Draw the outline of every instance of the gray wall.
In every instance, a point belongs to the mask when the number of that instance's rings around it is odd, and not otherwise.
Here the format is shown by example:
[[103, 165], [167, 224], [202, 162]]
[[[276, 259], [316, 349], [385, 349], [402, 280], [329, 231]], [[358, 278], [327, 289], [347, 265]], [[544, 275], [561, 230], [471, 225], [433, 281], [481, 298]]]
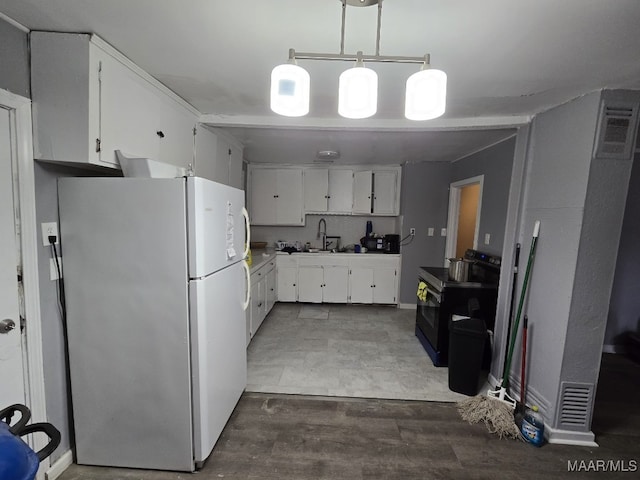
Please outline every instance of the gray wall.
[[616, 269], [609, 308], [607, 326], [604, 343], [608, 350], [620, 350], [622, 340], [620, 335], [629, 331], [640, 331], [640, 267], [640, 224], [638, 217], [640, 210], [640, 154], [636, 153], [631, 174], [617, 259]]
[[[534, 222], [541, 220], [540, 237], [524, 311], [529, 317], [528, 391], [530, 401], [541, 405], [546, 419], [552, 427], [559, 428], [559, 393], [562, 382], [578, 382], [596, 386], [607, 313], [631, 162], [591, 159], [602, 93], [596, 92], [576, 99], [539, 115], [534, 119], [527, 159], [525, 190], [518, 236], [526, 256], [529, 249]], [[512, 373], [514, 377], [519, 378], [519, 356], [516, 356]]]
[[[400, 303], [416, 305], [417, 269], [421, 266], [444, 266], [444, 254], [446, 237], [440, 236], [440, 230], [447, 226], [448, 193], [452, 166], [448, 163], [436, 162], [424, 162], [415, 164], [408, 164], [403, 167], [401, 199], [401, 211], [403, 227], [403, 237], [407, 235], [410, 228], [416, 228], [416, 235], [412, 242], [405, 241], [406, 245], [402, 247], [402, 261], [400, 291]], [[429, 226], [436, 230], [434, 236], [427, 236]]]
[[0, 88], [2, 88], [24, 97], [30, 98], [30, 76], [28, 46], [28, 34], [1, 19], [0, 20]]
[[[529, 397], [539, 405], [547, 420], [553, 420], [558, 392], [566, 338], [582, 223], [599, 98], [599, 93], [583, 97], [541, 114], [534, 118], [526, 176], [526, 189], [519, 235], [523, 250], [523, 266], [530, 247], [534, 221], [541, 220], [541, 227], [537, 251], [528, 291], [528, 300], [523, 313], [528, 314], [530, 327], [529, 334], [528, 385]], [[516, 355], [513, 362], [516, 372], [520, 372], [519, 355]], [[519, 275], [518, 293], [521, 289], [523, 275]], [[518, 344], [516, 352], [521, 352]]]
[[[477, 249], [491, 254], [502, 255], [511, 176], [516, 140], [516, 136], [453, 163], [450, 183], [481, 175], [484, 175], [481, 215], [480, 220]], [[484, 244], [484, 236], [488, 233], [491, 239], [489, 245]]]

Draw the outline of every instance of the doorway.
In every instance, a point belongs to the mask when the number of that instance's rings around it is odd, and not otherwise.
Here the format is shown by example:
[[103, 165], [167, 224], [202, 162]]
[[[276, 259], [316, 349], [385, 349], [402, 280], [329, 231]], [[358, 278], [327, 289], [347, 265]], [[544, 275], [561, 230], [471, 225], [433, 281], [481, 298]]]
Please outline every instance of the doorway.
[[[0, 190], [2, 194], [2, 206], [0, 212], [0, 236], [2, 236], [3, 254], [0, 258], [0, 270], [5, 273], [0, 280], [0, 321], [9, 320], [16, 326], [10, 326], [0, 341], [0, 403], [6, 406], [12, 403], [23, 403], [30, 408], [33, 422], [46, 421], [39, 287], [39, 280], [37, 260], [37, 236], [35, 206], [35, 192], [32, 135], [31, 100], [0, 89]], [[46, 443], [45, 438], [32, 434], [27, 440], [33, 450], [40, 450]], [[45, 458], [37, 478], [43, 478], [48, 462]]]
[[445, 266], [448, 266], [448, 258], [462, 258], [467, 249], [477, 249], [482, 201], [482, 195], [484, 179], [484, 175], [480, 175], [450, 184], [446, 247], [445, 252]]

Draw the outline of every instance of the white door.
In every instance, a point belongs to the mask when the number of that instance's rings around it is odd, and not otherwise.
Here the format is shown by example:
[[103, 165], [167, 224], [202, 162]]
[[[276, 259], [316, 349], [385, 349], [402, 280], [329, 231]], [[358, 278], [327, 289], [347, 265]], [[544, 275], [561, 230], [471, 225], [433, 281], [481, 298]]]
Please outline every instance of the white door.
[[329, 186], [328, 190], [329, 194], [329, 198], [328, 211], [338, 213], [351, 213], [353, 205], [353, 170], [334, 169], [329, 171]]
[[10, 119], [8, 110], [0, 107], [0, 246], [0, 313], [0, 409], [15, 403], [25, 403], [25, 398], [22, 345], [19, 312], [17, 269], [16, 265], [18, 256], [16, 238], [12, 174], [12, 139], [10, 135], [9, 123]]
[[328, 169], [306, 169], [303, 174], [304, 180], [304, 204], [306, 212], [327, 212], [328, 196], [328, 181], [329, 173]]
[[320, 266], [300, 266], [298, 270], [298, 301], [300, 302], [321, 303], [323, 299], [322, 289], [323, 281], [323, 268]]
[[397, 277], [395, 268], [381, 267], [376, 267], [374, 273], [374, 287], [373, 291], [374, 297], [373, 299], [374, 303], [389, 304], [396, 303], [396, 297], [397, 285], [396, 281]]
[[370, 267], [355, 267], [351, 269], [349, 285], [350, 289], [350, 301], [353, 303], [360, 303], [369, 304], [373, 303], [373, 292], [374, 270]]
[[324, 276], [323, 299], [324, 302], [333, 303], [347, 303], [348, 291], [349, 268], [346, 266], [324, 266]]
[[277, 171], [277, 200], [276, 215], [278, 224], [297, 225], [304, 225], [303, 204], [303, 188], [302, 169], [283, 169]]
[[353, 180], [353, 213], [372, 213], [371, 204], [372, 180], [373, 176], [371, 171], [359, 171], [354, 173]]
[[380, 214], [394, 214], [395, 210], [394, 205], [395, 205], [397, 178], [397, 172], [393, 171], [376, 171], [374, 174], [374, 195], [373, 212]]
[[192, 352], [193, 400], [194, 453], [196, 464], [201, 464], [210, 454], [246, 386], [247, 374], [245, 311], [243, 311], [245, 275], [242, 263], [237, 263], [204, 279], [191, 282], [190, 287], [192, 320], [191, 325]]

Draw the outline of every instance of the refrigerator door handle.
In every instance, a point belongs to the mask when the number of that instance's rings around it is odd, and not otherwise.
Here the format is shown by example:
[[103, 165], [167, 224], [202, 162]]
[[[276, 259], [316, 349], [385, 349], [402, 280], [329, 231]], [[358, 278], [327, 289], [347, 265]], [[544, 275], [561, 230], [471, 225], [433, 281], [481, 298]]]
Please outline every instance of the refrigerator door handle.
[[245, 270], [246, 278], [246, 296], [245, 300], [243, 304], [243, 311], [246, 311], [249, 306], [251, 295], [251, 289], [250, 268], [247, 262], [243, 260], [242, 264]]
[[249, 214], [245, 206], [242, 209], [242, 213], [244, 217], [245, 221], [246, 231], [246, 238], [245, 251], [243, 255], [243, 258], [247, 258], [249, 254], [250, 244], [250, 225]]

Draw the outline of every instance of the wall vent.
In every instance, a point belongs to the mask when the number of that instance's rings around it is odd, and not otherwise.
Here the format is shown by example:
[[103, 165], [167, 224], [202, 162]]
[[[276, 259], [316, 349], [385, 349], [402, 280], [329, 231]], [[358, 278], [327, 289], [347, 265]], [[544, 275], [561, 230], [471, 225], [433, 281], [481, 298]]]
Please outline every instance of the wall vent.
[[559, 420], [559, 427], [563, 429], [570, 430], [588, 431], [590, 428], [590, 423], [592, 411], [594, 387], [594, 384], [562, 382], [561, 389]]
[[623, 159], [630, 159], [635, 138], [635, 132], [637, 125], [637, 113], [638, 108], [637, 104], [623, 105], [609, 105], [603, 103], [601, 110], [596, 146], [595, 157], [600, 158]]

